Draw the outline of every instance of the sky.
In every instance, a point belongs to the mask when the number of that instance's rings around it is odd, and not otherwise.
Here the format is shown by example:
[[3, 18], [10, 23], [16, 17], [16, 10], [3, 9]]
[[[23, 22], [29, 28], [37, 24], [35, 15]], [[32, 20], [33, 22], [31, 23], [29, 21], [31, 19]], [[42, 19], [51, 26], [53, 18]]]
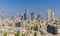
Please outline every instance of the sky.
[[32, 12], [36, 14], [37, 15], [39, 13], [41, 13], [43, 17], [46, 17], [46, 13], [48, 9], [53, 9], [51, 10], [55, 13], [55, 17], [60, 17], [60, 0], [0, 0], [0, 18], [1, 16], [1, 11], [4, 10], [5, 16], [6, 17], [11, 17], [12, 15], [12, 13], [19, 13], [17, 14], [21, 13], [24, 14], [25, 12], [25, 8], [29, 9], [28, 10], [28, 11], [29, 17], [31, 12], [32, 14]]

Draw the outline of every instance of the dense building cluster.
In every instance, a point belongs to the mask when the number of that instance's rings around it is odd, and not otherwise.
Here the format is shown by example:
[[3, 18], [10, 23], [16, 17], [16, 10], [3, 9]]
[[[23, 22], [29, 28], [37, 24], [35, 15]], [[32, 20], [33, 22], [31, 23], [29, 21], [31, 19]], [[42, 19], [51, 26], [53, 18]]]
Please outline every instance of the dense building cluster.
[[[2, 11], [2, 18], [0, 18], [0, 36], [42, 36], [46, 35], [47, 36], [48, 35], [49, 36], [53, 35], [55, 33], [60, 33], [59, 30], [60, 30], [59, 28], [60, 24], [59, 26], [60, 23], [59, 20], [60, 22], [60, 18], [55, 18], [54, 15], [54, 11], [53, 13], [51, 9], [48, 9], [46, 13], [46, 18], [43, 18], [41, 14], [38, 14], [36, 17], [34, 13], [31, 13], [31, 19], [28, 15], [28, 10], [26, 8], [25, 11], [24, 15], [20, 14], [20, 15], [13, 14], [12, 18], [4, 18], [4, 11]], [[57, 31], [56, 32], [51, 28], [56, 27], [57, 29]], [[53, 34], [51, 34], [52, 32]], [[50, 25], [50, 26], [49, 27], [49, 25]], [[51, 26], [53, 27], [50, 27]], [[49, 29], [50, 28], [52, 29]], [[49, 31], [50, 30], [52, 31]]]

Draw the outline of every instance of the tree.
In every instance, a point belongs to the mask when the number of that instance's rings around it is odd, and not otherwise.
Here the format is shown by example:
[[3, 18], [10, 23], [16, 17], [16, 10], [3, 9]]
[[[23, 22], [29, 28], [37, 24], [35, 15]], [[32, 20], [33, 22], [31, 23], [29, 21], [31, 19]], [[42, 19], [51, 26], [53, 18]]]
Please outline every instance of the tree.
[[5, 31], [4, 36], [7, 36], [6, 32]]
[[15, 35], [15, 36], [19, 36], [19, 32], [18, 31]]
[[22, 36], [25, 36], [25, 34], [22, 34]]

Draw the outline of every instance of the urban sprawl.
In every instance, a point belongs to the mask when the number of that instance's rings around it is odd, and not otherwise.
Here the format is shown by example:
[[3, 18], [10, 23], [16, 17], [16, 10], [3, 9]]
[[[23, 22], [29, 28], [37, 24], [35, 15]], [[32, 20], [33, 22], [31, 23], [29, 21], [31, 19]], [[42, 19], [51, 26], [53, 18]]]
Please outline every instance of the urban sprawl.
[[25, 9], [25, 11], [24, 15], [20, 14], [21, 15], [14, 14], [13, 13], [12, 18], [4, 18], [4, 13], [6, 12], [2, 11], [2, 17], [0, 19], [0, 36], [52, 36], [56, 34], [59, 34], [60, 32], [60, 18], [55, 18], [54, 14], [55, 13], [51, 11], [53, 10], [49, 9], [47, 10], [46, 13], [46, 18], [43, 18], [41, 14], [40, 13], [36, 15], [34, 15], [36, 14], [32, 12], [30, 16], [28, 16], [28, 11], [29, 13], [28, 9]]

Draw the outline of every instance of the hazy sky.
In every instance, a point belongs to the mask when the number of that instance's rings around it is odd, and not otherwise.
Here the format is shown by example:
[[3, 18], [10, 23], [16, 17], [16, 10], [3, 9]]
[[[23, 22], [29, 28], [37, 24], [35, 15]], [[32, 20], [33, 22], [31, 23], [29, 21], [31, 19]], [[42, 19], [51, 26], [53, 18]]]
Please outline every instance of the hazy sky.
[[29, 16], [31, 12], [34, 12], [35, 14], [42, 13], [43, 17], [45, 17], [47, 9], [50, 9], [48, 8], [52, 9], [53, 12], [55, 12], [55, 16], [58, 17], [60, 17], [60, 0], [0, 0], [0, 17], [1, 15], [1, 11], [4, 10], [5, 12], [5, 16], [8, 17], [10, 16], [11, 18], [12, 13], [16, 12], [14, 13], [20, 13], [20, 11], [23, 15], [24, 14], [25, 8], [28, 8], [29, 14]]

